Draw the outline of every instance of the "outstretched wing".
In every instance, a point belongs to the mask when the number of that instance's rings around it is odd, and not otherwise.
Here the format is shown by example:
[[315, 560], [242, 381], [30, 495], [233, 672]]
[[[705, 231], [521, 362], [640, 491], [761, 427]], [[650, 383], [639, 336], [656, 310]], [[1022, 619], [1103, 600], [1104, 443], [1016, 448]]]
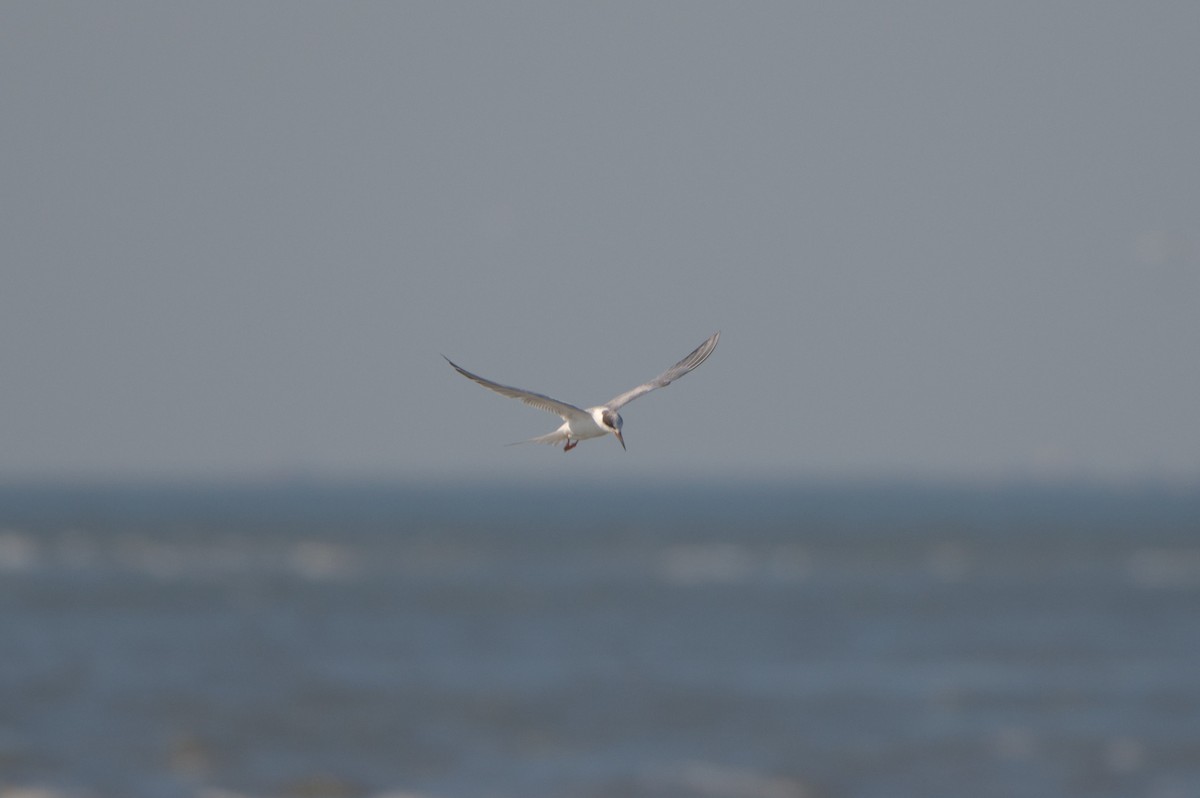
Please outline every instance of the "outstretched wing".
[[443, 355], [444, 359], [457, 371], [464, 376], [485, 387], [502, 395], [520, 400], [527, 405], [556, 414], [565, 420], [580, 419], [587, 419], [591, 416], [583, 410], [567, 403], [556, 400], [541, 394], [499, 384], [486, 379], [467, 371], [451, 361]]
[[679, 362], [655, 378], [612, 399], [605, 406], [612, 410], [616, 410], [631, 401], [651, 391], [665, 386], [688, 373], [705, 361], [716, 347], [720, 335], [718, 331]]

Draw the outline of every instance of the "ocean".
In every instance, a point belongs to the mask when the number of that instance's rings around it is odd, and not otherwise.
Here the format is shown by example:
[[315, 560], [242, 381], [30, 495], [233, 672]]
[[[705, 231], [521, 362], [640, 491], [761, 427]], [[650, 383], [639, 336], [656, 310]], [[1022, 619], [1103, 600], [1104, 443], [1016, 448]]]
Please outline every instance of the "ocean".
[[889, 483], [437, 485], [295, 482], [249, 485], [29, 485], [0, 487], [0, 798], [602, 798], [1046, 797], [1200, 797], [1200, 488], [1156, 485], [949, 485]]

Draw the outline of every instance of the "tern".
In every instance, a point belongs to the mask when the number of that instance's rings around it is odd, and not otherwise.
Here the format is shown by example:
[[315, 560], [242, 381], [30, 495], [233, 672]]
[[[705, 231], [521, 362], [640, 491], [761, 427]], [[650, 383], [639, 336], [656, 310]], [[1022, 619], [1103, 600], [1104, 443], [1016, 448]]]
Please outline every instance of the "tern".
[[604, 404], [584, 409], [549, 397], [542, 394], [496, 383], [465, 370], [443, 355], [446, 360], [458, 373], [491, 390], [505, 396], [518, 399], [527, 405], [553, 413], [561, 417], [564, 423], [553, 432], [520, 443], [542, 443], [555, 445], [565, 441], [564, 451], [569, 451], [577, 446], [580, 441], [613, 434], [625, 449], [622, 432], [623, 420], [618, 410], [631, 401], [658, 388], [664, 387], [690, 372], [706, 360], [716, 347], [720, 335], [718, 331], [680, 361], [653, 379], [615, 397]]

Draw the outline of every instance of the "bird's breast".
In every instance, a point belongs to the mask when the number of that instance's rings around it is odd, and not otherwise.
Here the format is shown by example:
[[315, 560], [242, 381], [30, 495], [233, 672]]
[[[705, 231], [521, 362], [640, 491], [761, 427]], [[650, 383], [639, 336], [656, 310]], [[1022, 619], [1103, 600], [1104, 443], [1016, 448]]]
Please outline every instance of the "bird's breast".
[[596, 421], [594, 410], [590, 418], [584, 419], [574, 419], [569, 422], [571, 436], [575, 438], [582, 439], [600, 437], [610, 432]]

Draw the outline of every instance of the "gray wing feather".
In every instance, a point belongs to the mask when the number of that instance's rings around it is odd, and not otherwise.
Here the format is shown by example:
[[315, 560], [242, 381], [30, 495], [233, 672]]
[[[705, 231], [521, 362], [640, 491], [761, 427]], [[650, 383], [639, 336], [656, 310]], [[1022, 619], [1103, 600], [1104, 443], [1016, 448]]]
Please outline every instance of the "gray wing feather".
[[721, 332], [717, 332], [679, 362], [655, 378], [612, 399], [605, 406], [611, 409], [616, 410], [631, 401], [651, 391], [665, 386], [693, 370], [707, 359], [715, 349]]
[[579, 417], [590, 418], [589, 414], [577, 407], [554, 399], [541, 394], [496, 383], [469, 372], [451, 361], [443, 355], [444, 359], [458, 372], [469, 379], [493, 391], [505, 396], [518, 399], [528, 405], [557, 415], [566, 420]]

